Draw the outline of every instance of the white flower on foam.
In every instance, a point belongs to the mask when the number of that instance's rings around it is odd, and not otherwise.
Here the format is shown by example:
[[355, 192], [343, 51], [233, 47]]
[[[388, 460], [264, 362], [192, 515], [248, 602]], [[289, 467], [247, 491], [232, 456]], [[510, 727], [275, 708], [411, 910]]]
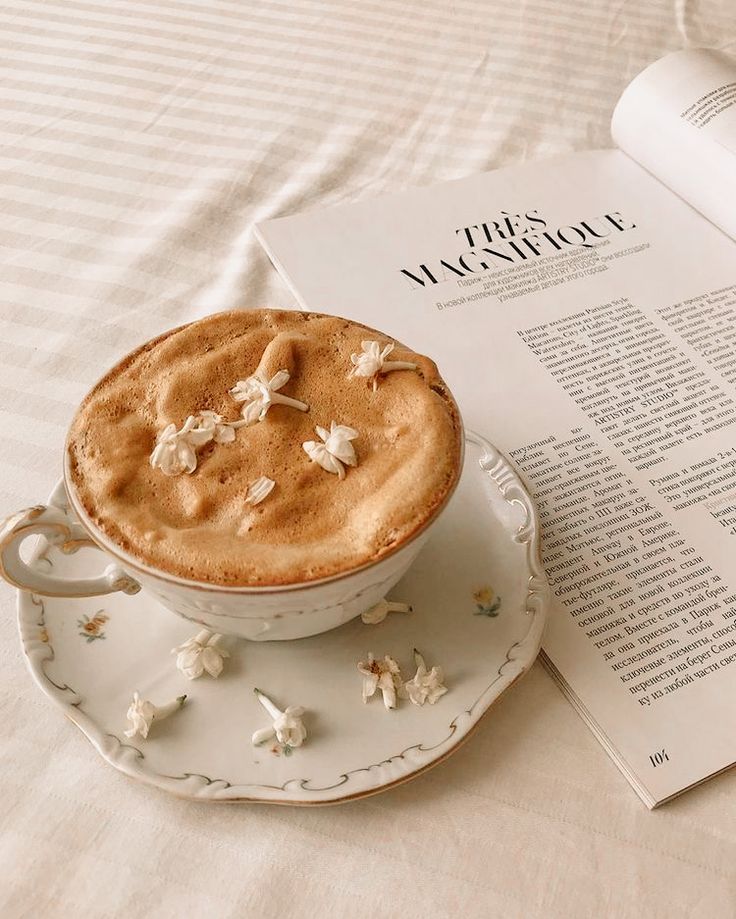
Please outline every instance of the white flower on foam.
[[285, 405], [306, 412], [310, 408], [307, 404], [277, 392], [291, 379], [288, 370], [279, 370], [269, 381], [259, 372], [238, 383], [229, 391], [236, 401], [244, 403], [241, 413], [246, 424], [251, 424], [264, 420], [268, 411], [272, 405], [277, 404]]
[[178, 697], [167, 705], [157, 706], [147, 700], [142, 699], [138, 692], [134, 692], [133, 697], [127, 712], [127, 719], [132, 726], [123, 733], [129, 738], [133, 738], [137, 734], [146, 739], [154, 721], [161, 721], [168, 717], [183, 706], [187, 696], [183, 695]]
[[394, 659], [387, 655], [381, 660], [376, 660], [371, 652], [366, 660], [358, 663], [358, 669], [363, 675], [362, 697], [364, 704], [380, 689], [385, 707], [389, 710], [395, 708], [397, 703], [397, 693], [401, 691], [403, 685], [399, 666]]
[[190, 680], [197, 679], [206, 672], [215, 679], [222, 673], [224, 659], [229, 657], [229, 653], [218, 645], [218, 641], [223, 636], [204, 629], [175, 649], [171, 652], [177, 654], [176, 663], [177, 668]]
[[447, 692], [447, 687], [443, 685], [444, 674], [441, 667], [435, 665], [429, 671], [423, 656], [414, 648], [414, 658], [417, 669], [415, 676], [404, 684], [404, 689], [411, 702], [417, 705], [423, 705], [427, 702], [433, 704]]
[[155, 447], [150, 457], [150, 466], [161, 469], [168, 476], [178, 475], [183, 472], [190, 474], [196, 469], [197, 463], [196, 448], [213, 441], [220, 444], [232, 442], [235, 437], [235, 428], [242, 426], [243, 422], [225, 422], [219, 414], [205, 409], [195, 415], [188, 416], [182, 428], [178, 430], [172, 422], [158, 434]]
[[245, 503], [255, 506], [264, 500], [271, 492], [275, 486], [275, 481], [265, 476], [261, 476], [249, 484], [245, 500]]
[[[217, 444], [230, 443], [235, 439], [235, 429], [242, 426], [242, 422], [225, 422], [219, 414], [209, 410], [205, 410], [187, 419], [187, 423], [192, 422], [192, 426], [188, 433], [191, 442], [197, 445], [205, 444], [212, 440]], [[185, 422], [184, 431], [187, 426]]]
[[384, 599], [375, 605], [361, 614], [362, 621], [367, 624], [377, 624], [385, 620], [385, 619], [390, 612], [400, 612], [404, 613], [412, 611], [412, 607], [408, 604], [389, 601]]
[[195, 449], [184, 433], [184, 429], [178, 431], [174, 423], [170, 423], [158, 434], [155, 447], [150, 456], [150, 465], [154, 468], [159, 468], [165, 475], [172, 476], [183, 472], [192, 473], [196, 468], [197, 462]]
[[318, 463], [324, 470], [337, 475], [342, 480], [345, 476], [344, 465], [357, 466], [358, 461], [351, 441], [358, 437], [359, 433], [351, 427], [339, 425], [332, 421], [330, 431], [318, 426], [314, 429], [323, 442], [309, 441], [303, 443], [303, 448], [311, 460]]
[[379, 342], [371, 340], [361, 341], [362, 353], [358, 354], [351, 354], [351, 361], [354, 366], [349, 375], [373, 380], [373, 390], [376, 391], [379, 374], [384, 374], [392, 371], [403, 370], [416, 370], [418, 365], [405, 361], [387, 361], [386, 359], [396, 345], [392, 342], [388, 343], [381, 351]]
[[283, 712], [263, 693], [258, 689], [254, 689], [255, 693], [260, 703], [268, 712], [273, 720], [272, 726], [255, 731], [252, 736], [252, 743], [257, 746], [276, 736], [277, 741], [290, 749], [301, 746], [306, 739], [307, 733], [301, 717], [304, 713], [304, 708], [300, 706], [289, 706]]

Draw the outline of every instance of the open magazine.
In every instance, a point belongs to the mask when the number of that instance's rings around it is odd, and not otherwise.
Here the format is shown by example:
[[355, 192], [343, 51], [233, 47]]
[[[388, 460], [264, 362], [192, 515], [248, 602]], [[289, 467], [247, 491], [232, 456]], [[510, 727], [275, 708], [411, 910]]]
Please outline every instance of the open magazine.
[[543, 653], [552, 674], [650, 808], [736, 762], [736, 287], [736, 65], [716, 52], [697, 50], [672, 54], [645, 70], [625, 91], [613, 115], [612, 134], [619, 149], [575, 154], [330, 209], [271, 220], [258, 227], [259, 239], [305, 308], [344, 315], [382, 329], [435, 358], [458, 400], [467, 426], [486, 434], [513, 459], [536, 499], [543, 522], [543, 561], [556, 599]]

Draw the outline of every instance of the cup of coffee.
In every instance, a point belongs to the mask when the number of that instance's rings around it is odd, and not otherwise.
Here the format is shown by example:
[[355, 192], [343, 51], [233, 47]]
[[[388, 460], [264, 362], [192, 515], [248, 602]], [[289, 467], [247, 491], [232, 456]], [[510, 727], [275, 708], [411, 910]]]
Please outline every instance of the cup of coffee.
[[[64, 483], [71, 515], [55, 505], [39, 505], [9, 517], [0, 529], [0, 573], [10, 584], [43, 595], [77, 597], [144, 590], [172, 611], [212, 631], [258, 640], [301, 638], [338, 626], [376, 605], [406, 572], [455, 490], [462, 466], [463, 439], [460, 413], [434, 362], [375, 330], [341, 318], [321, 314], [262, 309], [221, 313], [170, 331], [138, 348], [113, 367], [85, 397], [70, 426], [64, 452]], [[108, 565], [96, 578], [70, 579], [27, 564], [19, 553], [23, 539], [39, 533], [66, 552], [92, 545], [108, 557]]]

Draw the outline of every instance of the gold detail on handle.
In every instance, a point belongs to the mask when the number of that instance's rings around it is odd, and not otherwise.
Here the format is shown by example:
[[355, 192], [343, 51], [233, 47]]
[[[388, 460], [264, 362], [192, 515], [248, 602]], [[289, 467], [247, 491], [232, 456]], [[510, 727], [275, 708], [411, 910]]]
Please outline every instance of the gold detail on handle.
[[49, 543], [69, 555], [84, 546], [99, 548], [94, 541], [85, 536], [83, 528], [70, 521], [63, 510], [55, 506], [36, 505], [9, 516], [0, 526], [0, 576], [16, 588], [47, 596], [68, 597], [91, 596], [119, 591], [129, 594], [137, 593], [140, 589], [139, 583], [116, 565], [110, 565], [99, 578], [65, 579], [34, 572], [19, 555], [18, 546], [25, 538], [34, 535], [44, 535]]

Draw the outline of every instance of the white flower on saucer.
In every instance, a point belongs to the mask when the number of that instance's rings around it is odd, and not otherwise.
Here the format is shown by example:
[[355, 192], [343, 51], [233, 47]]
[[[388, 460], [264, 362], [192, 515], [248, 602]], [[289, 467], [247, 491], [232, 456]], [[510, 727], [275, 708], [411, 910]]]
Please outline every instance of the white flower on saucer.
[[390, 612], [411, 612], [413, 608], [409, 605], [404, 603], [394, 602], [383, 599], [372, 607], [361, 614], [362, 621], [367, 624], [377, 624], [385, 620], [385, 619]]
[[424, 659], [418, 650], [414, 649], [414, 658], [417, 669], [415, 676], [404, 684], [404, 688], [409, 699], [416, 705], [423, 705], [427, 702], [433, 704], [447, 692], [447, 688], [443, 684], [444, 675], [441, 667], [435, 666], [428, 670]]
[[344, 465], [357, 466], [358, 462], [352, 442], [360, 434], [352, 428], [344, 425], [339, 425], [332, 421], [329, 433], [325, 428], [318, 426], [314, 429], [323, 442], [309, 441], [303, 443], [303, 448], [311, 460], [318, 463], [327, 472], [338, 475], [339, 479], [344, 479], [345, 473]]
[[385, 707], [389, 710], [395, 708], [397, 703], [397, 693], [401, 690], [403, 685], [399, 666], [395, 660], [388, 655], [384, 656], [383, 660], [376, 660], [370, 651], [367, 660], [359, 663], [357, 668], [363, 675], [362, 697], [364, 704], [380, 689]]
[[222, 673], [224, 659], [229, 657], [229, 653], [217, 644], [222, 635], [204, 629], [175, 649], [171, 652], [177, 654], [176, 663], [177, 668], [190, 680], [197, 679], [206, 672], [215, 679]]
[[351, 354], [351, 361], [354, 366], [349, 375], [364, 378], [372, 379], [374, 392], [377, 390], [378, 375], [399, 370], [416, 370], [418, 365], [405, 361], [387, 361], [386, 359], [396, 345], [392, 342], [388, 343], [381, 351], [379, 342], [371, 340], [361, 341], [362, 353], [358, 354]]
[[146, 739], [154, 721], [161, 721], [168, 717], [183, 706], [187, 696], [183, 695], [178, 697], [173, 701], [163, 706], [157, 706], [147, 700], [142, 699], [138, 692], [134, 692], [132, 701], [127, 712], [127, 718], [132, 726], [123, 733], [129, 738], [133, 738], [137, 734]]
[[182, 428], [178, 430], [172, 422], [158, 434], [155, 447], [150, 457], [151, 467], [158, 468], [168, 476], [178, 475], [183, 472], [190, 474], [195, 470], [197, 465], [196, 448], [213, 441], [220, 444], [232, 442], [235, 437], [235, 429], [244, 422], [225, 422], [219, 414], [205, 410], [194, 415], [188, 416]]
[[279, 370], [269, 381], [259, 372], [238, 383], [229, 391], [236, 401], [245, 403], [241, 411], [242, 417], [248, 425], [264, 420], [268, 411], [272, 405], [277, 404], [285, 405], [306, 412], [310, 408], [307, 404], [278, 392], [290, 380], [290, 373], [286, 370]]
[[306, 739], [307, 733], [301, 717], [304, 713], [304, 708], [300, 706], [289, 706], [283, 712], [263, 693], [258, 689], [253, 690], [261, 704], [273, 718], [273, 724], [269, 727], [255, 731], [252, 736], [252, 745], [260, 745], [275, 736], [278, 742], [289, 748], [300, 747]]
[[271, 492], [276, 485], [275, 481], [265, 476], [261, 476], [249, 484], [245, 500], [245, 503], [255, 506], [263, 501]]

